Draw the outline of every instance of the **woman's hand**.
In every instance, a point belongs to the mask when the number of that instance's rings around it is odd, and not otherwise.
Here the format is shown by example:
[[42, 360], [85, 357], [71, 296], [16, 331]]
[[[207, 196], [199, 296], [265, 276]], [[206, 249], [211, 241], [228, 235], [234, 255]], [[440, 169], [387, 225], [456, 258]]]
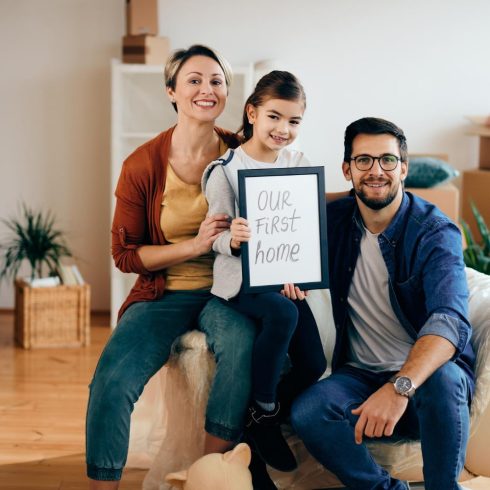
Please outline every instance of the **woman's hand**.
[[248, 242], [251, 235], [247, 220], [241, 217], [233, 218], [230, 228], [231, 234], [231, 239], [230, 244], [231, 248], [235, 249], [239, 249], [242, 242]]
[[286, 283], [283, 290], [281, 290], [281, 294], [287, 297], [292, 300], [304, 300], [308, 295], [308, 291], [304, 291], [300, 290], [300, 288], [291, 283]]
[[198, 233], [193, 239], [195, 251], [199, 256], [204, 254], [210, 251], [214, 242], [221, 233], [230, 228], [229, 216], [225, 214], [216, 214], [206, 217], [201, 223]]

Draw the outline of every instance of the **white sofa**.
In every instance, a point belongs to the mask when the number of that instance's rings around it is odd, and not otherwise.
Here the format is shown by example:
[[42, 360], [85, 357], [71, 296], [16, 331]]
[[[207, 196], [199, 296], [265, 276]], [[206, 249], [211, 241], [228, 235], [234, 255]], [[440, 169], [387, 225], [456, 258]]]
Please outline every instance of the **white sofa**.
[[[204, 414], [210, 380], [213, 374], [214, 362], [206, 347], [204, 335], [195, 331], [182, 336], [181, 345], [184, 350], [173, 356], [171, 362], [152, 379], [146, 388], [133, 413], [128, 467], [150, 468], [142, 487], [147, 490], [165, 490], [170, 488], [164, 481], [164, 476], [169, 472], [185, 468], [202, 454]], [[471, 410], [471, 431], [464, 471], [459, 480], [464, 481], [477, 475], [490, 476], [490, 459], [488, 455], [490, 436], [490, 277], [467, 268], [467, 277], [470, 294], [469, 304], [470, 320], [473, 327], [472, 342], [477, 352], [476, 379], [476, 388]], [[297, 458], [300, 467], [293, 473], [283, 473], [272, 470], [271, 474], [277, 486], [282, 489], [311, 490], [317, 488], [333, 488], [342, 486], [336, 477], [327, 471], [309, 455], [301, 442], [294, 433], [288, 432], [288, 440]], [[415, 441], [392, 443], [373, 441], [367, 444], [375, 459], [397, 478], [412, 481], [423, 481], [420, 444]], [[327, 359], [331, 358], [335, 334], [328, 291], [313, 291], [308, 300], [319, 326]]]

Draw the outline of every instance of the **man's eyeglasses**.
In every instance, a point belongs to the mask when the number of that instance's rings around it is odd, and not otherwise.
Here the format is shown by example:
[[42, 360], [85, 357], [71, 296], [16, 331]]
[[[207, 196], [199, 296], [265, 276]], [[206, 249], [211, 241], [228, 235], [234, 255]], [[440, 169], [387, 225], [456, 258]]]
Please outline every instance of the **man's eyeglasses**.
[[381, 168], [385, 171], [393, 171], [397, 167], [398, 163], [401, 159], [400, 157], [390, 154], [386, 154], [379, 157], [374, 157], [370, 155], [364, 154], [363, 155], [359, 155], [350, 159], [352, 161], [354, 161], [356, 168], [360, 171], [368, 171], [373, 167], [375, 160], [378, 160]]

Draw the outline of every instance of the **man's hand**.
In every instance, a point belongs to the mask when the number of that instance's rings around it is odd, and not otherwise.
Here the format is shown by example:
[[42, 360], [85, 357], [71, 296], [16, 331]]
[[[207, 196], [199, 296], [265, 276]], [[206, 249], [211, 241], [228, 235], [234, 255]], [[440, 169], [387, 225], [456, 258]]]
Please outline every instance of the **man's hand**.
[[363, 403], [356, 409], [352, 410], [353, 415], [360, 415], [355, 427], [355, 442], [361, 445], [363, 436], [374, 437], [391, 436], [396, 425], [407, 408], [408, 402], [408, 398], [396, 393], [391, 383], [387, 383], [375, 392]]

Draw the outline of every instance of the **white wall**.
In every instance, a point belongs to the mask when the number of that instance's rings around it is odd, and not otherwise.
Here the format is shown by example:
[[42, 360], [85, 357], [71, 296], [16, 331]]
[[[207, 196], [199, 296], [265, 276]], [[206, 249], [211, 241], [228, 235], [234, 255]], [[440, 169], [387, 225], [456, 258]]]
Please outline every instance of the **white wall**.
[[224, 0], [209, 0], [203, 4], [187, 0], [160, 0], [160, 33], [170, 37], [173, 47], [183, 47], [195, 42], [207, 43], [219, 50], [233, 63], [238, 63], [270, 58], [280, 60], [280, 64], [300, 77], [306, 89], [308, 106], [301, 136], [302, 147], [313, 162], [326, 164], [329, 189], [346, 187], [340, 172], [340, 163], [343, 153], [343, 133], [347, 124], [363, 116], [379, 116], [392, 120], [404, 129], [411, 152], [448, 153], [452, 164], [459, 169], [474, 167], [477, 161], [477, 140], [464, 135], [466, 122], [463, 115], [490, 113], [490, 2], [486, 0], [410, 0], [287, 0], [273, 1], [251, 0], [244, 2]]
[[[21, 200], [38, 209], [51, 209], [57, 215], [59, 227], [66, 231], [69, 244], [77, 256], [81, 272], [92, 287], [92, 308], [107, 310], [109, 305], [109, 218], [110, 124], [110, 59], [120, 53], [120, 40], [124, 30], [124, 1], [118, 0], [0, 0], [0, 218], [14, 216]], [[13, 289], [4, 282], [0, 287], [0, 308], [13, 307]], [[0, 242], [6, 228], [0, 224]]]
[[[184, 47], [197, 42], [211, 45], [236, 64], [272, 58], [301, 78], [307, 91], [308, 107], [301, 137], [302, 145], [312, 161], [326, 164], [330, 190], [345, 188], [340, 171], [345, 126], [356, 118], [372, 114], [393, 120], [406, 131], [411, 152], [449, 153], [450, 161], [458, 169], [471, 168], [477, 163], [477, 138], [465, 136], [465, 114], [490, 114], [490, 2], [486, 0], [411, 0], [311, 0], [249, 1], [225, 0], [160, 0], [160, 33], [170, 37], [173, 48]], [[20, 198], [36, 207], [54, 209], [75, 253], [83, 259], [81, 270], [93, 287], [93, 308], [109, 309], [109, 161], [110, 120], [109, 59], [118, 55], [124, 27], [124, 0], [0, 0], [0, 217], [13, 214]], [[14, 297], [10, 287], [0, 286], [0, 307], [12, 307]]]

